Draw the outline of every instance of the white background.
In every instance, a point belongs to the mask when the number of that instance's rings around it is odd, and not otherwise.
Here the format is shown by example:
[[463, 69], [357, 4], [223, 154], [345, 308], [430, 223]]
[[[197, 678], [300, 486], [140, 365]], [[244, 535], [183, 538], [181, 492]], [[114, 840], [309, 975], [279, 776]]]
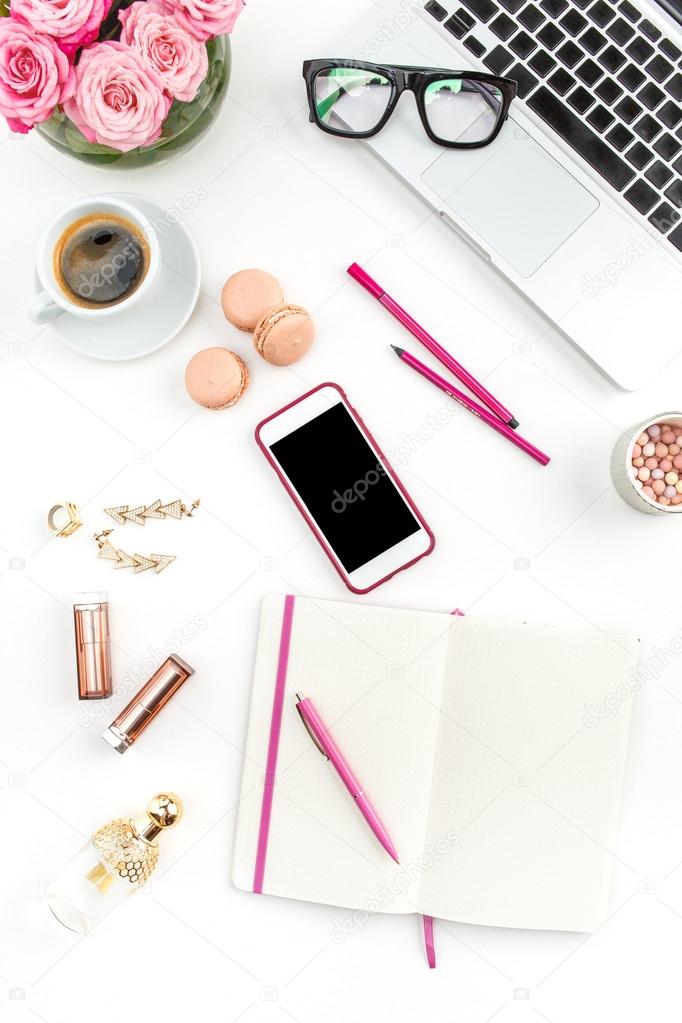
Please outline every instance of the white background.
[[[0, 552], [3, 647], [0, 723], [1, 906], [0, 911], [0, 1022], [194, 1018], [312, 1023], [375, 1018], [487, 1021], [668, 1018], [677, 987], [682, 930], [681, 686], [679, 658], [652, 672], [637, 698], [609, 916], [593, 936], [520, 932], [437, 923], [438, 969], [426, 969], [418, 918], [375, 917], [341, 941], [333, 940], [352, 923], [344, 910], [258, 897], [233, 890], [228, 877], [260, 597], [269, 590], [343, 599], [345, 591], [254, 444], [253, 429], [258, 420], [322, 379], [341, 382], [388, 453], [438, 537], [434, 554], [361, 601], [397, 605], [636, 631], [648, 645], [667, 647], [680, 631], [680, 523], [637, 514], [614, 493], [607, 468], [614, 442], [631, 425], [680, 404], [680, 360], [648, 388], [633, 394], [620, 393], [360, 146], [324, 136], [307, 122], [301, 60], [331, 54], [329, 39], [365, 10], [368, 0], [332, 4], [252, 1], [234, 30], [234, 78], [218, 124], [194, 150], [160, 167], [125, 174], [93, 168], [62, 157], [37, 137], [2, 137], [3, 255], [0, 354], [3, 490]], [[77, 356], [48, 328], [27, 321], [36, 238], [60, 206], [85, 195], [123, 190], [150, 197], [169, 210], [199, 188], [206, 195], [184, 219], [201, 249], [203, 289], [191, 322], [167, 348], [139, 362], [112, 365]], [[39, 898], [43, 885], [105, 819], [138, 812], [153, 793], [169, 786], [186, 800], [186, 819], [166, 839], [154, 883], [81, 940], [46, 919]], [[443, 397], [393, 359], [388, 343], [418, 347], [344, 272], [354, 258], [364, 265], [516, 413], [523, 433], [553, 456], [544, 469], [464, 412], [434, 431], [428, 417], [444, 411]], [[288, 370], [269, 367], [254, 355], [249, 338], [226, 323], [217, 300], [227, 275], [248, 266], [264, 267], [280, 277], [288, 298], [312, 310], [318, 340], [305, 360]], [[93, 586], [110, 590], [117, 700], [84, 706], [76, 700], [70, 594]], [[127, 695], [176, 645], [197, 672], [132, 751], [119, 758], [99, 737]], [[174, 552], [179, 558], [163, 575], [132, 576], [96, 559], [91, 533], [107, 524], [104, 506], [202, 497], [195, 519], [118, 528], [113, 540], [128, 550]], [[191, 354], [208, 345], [227, 345], [249, 360], [252, 386], [238, 406], [222, 413], [200, 410], [183, 392], [183, 369]], [[80, 503], [86, 524], [72, 539], [50, 539], [44, 519], [49, 506], [65, 498]]]

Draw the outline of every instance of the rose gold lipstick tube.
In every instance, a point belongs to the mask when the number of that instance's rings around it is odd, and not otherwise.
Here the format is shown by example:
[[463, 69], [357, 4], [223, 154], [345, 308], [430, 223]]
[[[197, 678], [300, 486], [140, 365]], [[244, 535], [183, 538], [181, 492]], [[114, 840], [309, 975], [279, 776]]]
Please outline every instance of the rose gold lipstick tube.
[[137, 739], [185, 681], [194, 673], [194, 669], [181, 658], [173, 654], [162, 664], [105, 731], [102, 736], [118, 753], [124, 753]]
[[103, 699], [110, 697], [112, 693], [108, 606], [107, 593], [103, 591], [91, 591], [74, 594], [73, 605], [75, 632], [77, 676], [78, 682], [78, 695], [80, 700]]

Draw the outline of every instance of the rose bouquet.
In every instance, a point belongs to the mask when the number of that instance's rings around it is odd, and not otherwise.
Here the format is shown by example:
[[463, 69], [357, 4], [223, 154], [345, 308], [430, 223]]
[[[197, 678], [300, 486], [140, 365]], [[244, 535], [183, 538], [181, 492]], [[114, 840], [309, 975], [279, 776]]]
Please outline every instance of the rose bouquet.
[[13, 131], [25, 133], [35, 127], [55, 144], [85, 158], [95, 157], [110, 163], [125, 154], [144, 154], [186, 144], [211, 123], [211, 103], [225, 91], [229, 69], [227, 36], [231, 31], [245, 0], [0, 0], [0, 67], [0, 111]]

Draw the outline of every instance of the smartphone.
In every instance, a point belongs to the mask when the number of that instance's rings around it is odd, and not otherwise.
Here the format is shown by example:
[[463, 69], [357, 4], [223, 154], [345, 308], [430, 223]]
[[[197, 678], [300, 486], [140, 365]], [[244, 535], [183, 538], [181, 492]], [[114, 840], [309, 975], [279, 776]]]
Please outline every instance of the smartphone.
[[435, 544], [434, 536], [340, 386], [324, 382], [258, 424], [255, 435], [258, 443], [347, 587], [356, 593], [365, 593], [431, 552]]

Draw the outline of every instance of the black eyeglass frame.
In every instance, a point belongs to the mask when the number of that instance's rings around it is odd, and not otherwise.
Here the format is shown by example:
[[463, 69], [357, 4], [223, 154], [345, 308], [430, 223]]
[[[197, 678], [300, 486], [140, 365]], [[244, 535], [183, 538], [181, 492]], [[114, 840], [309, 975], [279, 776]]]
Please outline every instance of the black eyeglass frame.
[[[449, 69], [375, 63], [349, 59], [318, 59], [304, 60], [301, 72], [305, 80], [309, 107], [309, 120], [322, 130], [338, 137], [361, 139], [373, 137], [382, 130], [390, 118], [402, 93], [408, 91], [414, 93], [421, 122], [428, 137], [435, 143], [441, 146], [454, 149], [473, 149], [488, 145], [497, 137], [508, 114], [511, 103], [517, 93], [517, 84], [515, 80], [474, 71], [457, 71]], [[457, 78], [475, 83], [490, 85], [499, 89], [503, 96], [496, 126], [487, 138], [478, 142], [458, 142], [440, 138], [433, 131], [428, 121], [425, 103], [425, 93], [428, 85], [449, 78]], [[334, 128], [324, 123], [318, 115], [315, 97], [315, 80], [322, 71], [343, 67], [378, 72], [391, 83], [391, 95], [385, 111], [376, 125], [369, 130], [357, 132]]]

